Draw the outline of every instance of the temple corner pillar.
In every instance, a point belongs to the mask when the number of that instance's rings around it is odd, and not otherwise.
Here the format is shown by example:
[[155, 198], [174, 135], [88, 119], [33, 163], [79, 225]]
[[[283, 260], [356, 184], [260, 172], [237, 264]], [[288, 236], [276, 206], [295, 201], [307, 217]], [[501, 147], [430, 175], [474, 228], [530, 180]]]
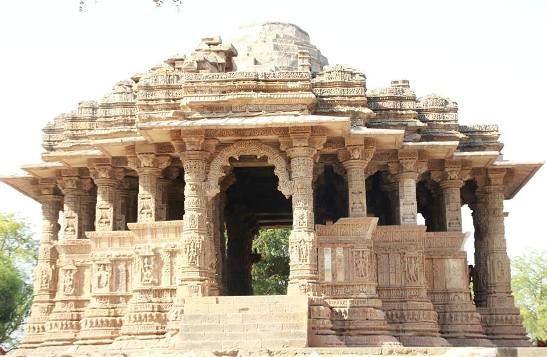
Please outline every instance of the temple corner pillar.
[[473, 218], [475, 229], [475, 277], [474, 282], [475, 300], [478, 310], [482, 317], [482, 323], [488, 338], [496, 345], [505, 347], [530, 346], [519, 311], [515, 304], [511, 289], [511, 279], [510, 262], [507, 252], [504, 223], [504, 178], [506, 173], [505, 169], [490, 168], [484, 170], [476, 179], [478, 187], [475, 193], [476, 201], [472, 204]]
[[42, 230], [38, 255], [38, 261], [33, 273], [33, 280], [34, 292], [32, 305], [29, 317], [24, 329], [25, 333], [19, 349], [34, 348], [40, 345], [45, 339], [46, 323], [54, 307], [55, 303], [54, 299], [56, 294], [58, 278], [58, 269], [57, 265], [58, 253], [55, 245], [58, 240], [59, 226], [58, 221], [63, 199], [58, 190], [54, 179], [41, 179], [38, 184], [39, 198], [42, 209]]

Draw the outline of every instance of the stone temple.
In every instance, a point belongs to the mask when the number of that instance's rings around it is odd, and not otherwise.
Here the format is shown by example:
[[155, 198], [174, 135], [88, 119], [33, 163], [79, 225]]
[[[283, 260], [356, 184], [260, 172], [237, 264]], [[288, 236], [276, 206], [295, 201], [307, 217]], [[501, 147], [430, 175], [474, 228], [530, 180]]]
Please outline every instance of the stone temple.
[[[230, 44], [217, 37], [205, 37], [192, 53], [170, 57], [146, 72], [116, 83], [111, 92], [98, 101], [82, 101], [73, 112], [60, 114], [44, 128], [42, 163], [23, 166], [26, 175], [1, 177], [2, 181], [42, 204], [43, 224], [38, 264], [34, 272], [35, 294], [22, 345], [12, 354], [33, 356], [64, 355], [155, 355], [189, 351], [226, 351], [341, 346], [528, 346], [527, 337], [511, 293], [510, 268], [504, 232], [504, 199], [511, 199], [543, 164], [503, 160], [497, 125], [459, 125], [457, 102], [436, 94], [417, 97], [407, 80], [394, 80], [385, 88], [366, 90], [366, 75], [348, 66], [330, 65], [303, 30], [292, 24], [268, 23], [243, 28]], [[287, 296], [252, 296], [250, 270], [257, 257], [250, 245], [261, 227], [289, 227], [290, 273]], [[473, 270], [467, 267], [460, 207], [470, 206], [475, 229]], [[425, 219], [425, 225], [418, 224], [418, 213]]]

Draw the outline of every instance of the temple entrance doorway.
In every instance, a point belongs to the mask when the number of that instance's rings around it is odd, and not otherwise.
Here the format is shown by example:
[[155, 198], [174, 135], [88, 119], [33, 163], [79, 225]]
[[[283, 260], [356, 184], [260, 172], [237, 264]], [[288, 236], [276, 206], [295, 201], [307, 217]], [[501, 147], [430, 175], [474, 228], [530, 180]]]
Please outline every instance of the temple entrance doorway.
[[222, 282], [224, 295], [240, 296], [245, 295], [277, 295], [285, 293], [288, 280], [289, 268], [288, 238], [292, 224], [292, 206], [291, 199], [284, 196], [278, 189], [278, 178], [274, 172], [274, 167], [259, 163], [251, 164], [233, 160], [231, 174], [222, 179], [224, 188], [222, 198], [224, 225], [222, 261], [223, 267]]

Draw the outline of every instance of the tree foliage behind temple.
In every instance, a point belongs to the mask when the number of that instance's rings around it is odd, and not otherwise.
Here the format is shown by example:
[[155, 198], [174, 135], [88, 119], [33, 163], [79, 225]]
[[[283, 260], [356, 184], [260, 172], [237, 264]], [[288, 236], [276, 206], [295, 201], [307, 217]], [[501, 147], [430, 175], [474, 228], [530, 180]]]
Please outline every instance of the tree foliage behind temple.
[[547, 250], [539, 250], [514, 258], [512, 262], [512, 289], [515, 297], [516, 303], [519, 308], [524, 321], [524, 325], [532, 339], [541, 344], [547, 342]]
[[9, 349], [18, 342], [13, 333], [18, 330], [23, 321], [28, 314], [32, 300], [31, 268], [36, 264], [38, 243], [32, 236], [27, 223], [23, 220], [17, 219], [13, 215], [0, 213], [0, 344]]
[[281, 295], [286, 294], [289, 275], [289, 262], [288, 239], [290, 233], [290, 229], [282, 228], [277, 229], [265, 229], [261, 230], [253, 242], [253, 250], [261, 255], [261, 260], [254, 264], [252, 268], [252, 286], [254, 295]]

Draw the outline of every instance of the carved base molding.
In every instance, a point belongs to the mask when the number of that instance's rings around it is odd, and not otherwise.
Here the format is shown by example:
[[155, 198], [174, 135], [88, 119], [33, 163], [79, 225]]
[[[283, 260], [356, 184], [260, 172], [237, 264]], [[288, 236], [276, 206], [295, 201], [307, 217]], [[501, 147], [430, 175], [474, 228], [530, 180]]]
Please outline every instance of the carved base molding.
[[487, 339], [481, 324], [481, 317], [472, 301], [469, 287], [466, 256], [462, 248], [465, 237], [462, 232], [426, 232], [426, 254], [425, 273], [427, 278], [428, 294], [438, 315], [438, 321], [442, 337], [455, 346], [471, 346], [494, 347], [493, 343]]
[[425, 268], [425, 226], [408, 225], [408, 226], [379, 226], [374, 234], [373, 239], [378, 271], [378, 292], [383, 304], [383, 309], [386, 313], [387, 320], [393, 330], [393, 334], [405, 346], [448, 346], [449, 344], [440, 334], [437, 314], [427, 294]]
[[522, 318], [518, 309], [514, 307], [493, 307], [489, 308], [477, 308], [482, 318], [482, 324], [488, 338], [498, 347], [529, 347], [530, 343], [526, 335], [526, 331], [522, 324]]

